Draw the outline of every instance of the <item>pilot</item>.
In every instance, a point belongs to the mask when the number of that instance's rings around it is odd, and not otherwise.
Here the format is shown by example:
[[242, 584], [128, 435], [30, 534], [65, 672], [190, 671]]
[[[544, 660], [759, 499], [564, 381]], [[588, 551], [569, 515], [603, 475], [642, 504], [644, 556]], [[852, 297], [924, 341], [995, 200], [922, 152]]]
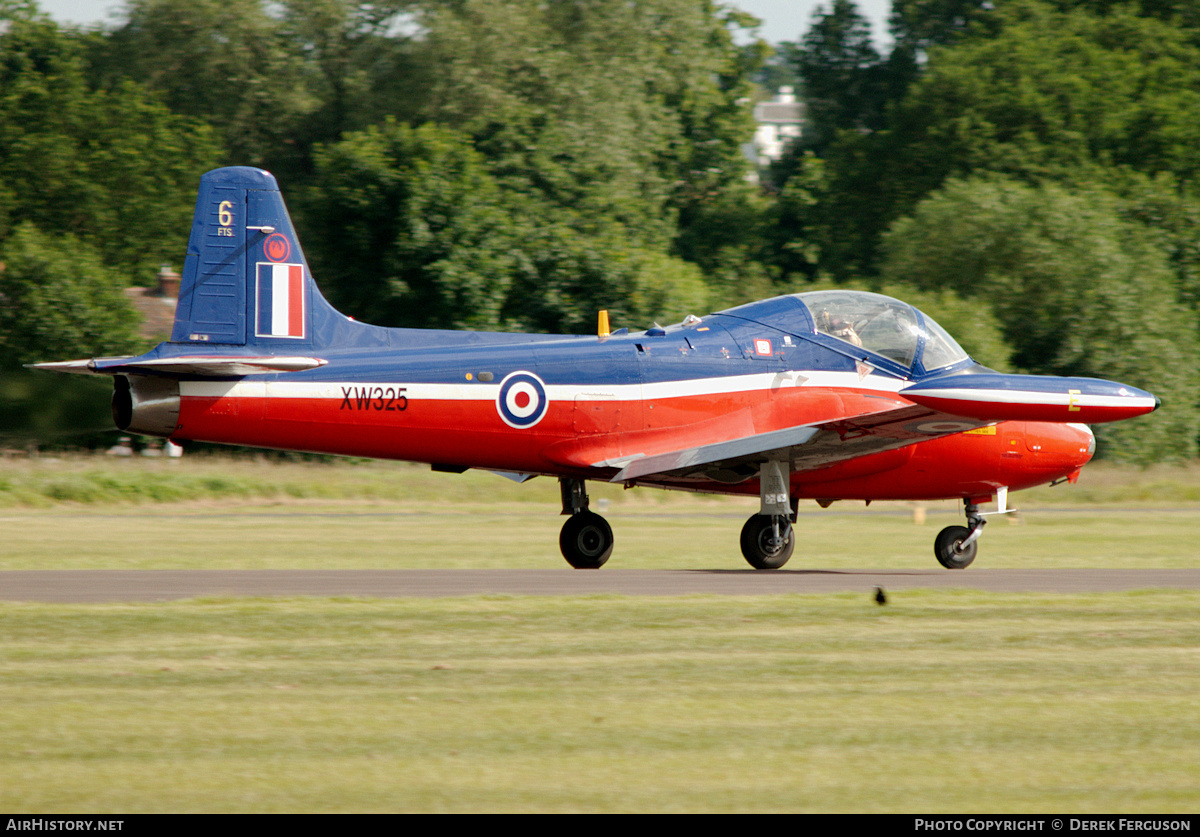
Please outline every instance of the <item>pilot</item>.
[[859, 347], [863, 346], [862, 341], [856, 332], [852, 324], [831, 313], [828, 309], [821, 311], [819, 319], [819, 330], [830, 335]]

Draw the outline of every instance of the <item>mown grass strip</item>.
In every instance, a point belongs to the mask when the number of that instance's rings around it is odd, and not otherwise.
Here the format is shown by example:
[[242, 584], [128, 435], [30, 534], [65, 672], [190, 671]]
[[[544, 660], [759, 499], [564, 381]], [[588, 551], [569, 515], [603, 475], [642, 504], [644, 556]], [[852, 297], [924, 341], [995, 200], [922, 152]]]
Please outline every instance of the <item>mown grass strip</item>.
[[409, 600], [217, 600], [129, 606], [0, 605], [5, 632], [0, 644], [0, 806], [13, 811], [885, 811], [1194, 812], [1200, 801], [1200, 631], [1195, 592], [1151, 592], [1079, 596], [896, 592], [883, 608], [864, 595], [641, 599], [594, 597]]

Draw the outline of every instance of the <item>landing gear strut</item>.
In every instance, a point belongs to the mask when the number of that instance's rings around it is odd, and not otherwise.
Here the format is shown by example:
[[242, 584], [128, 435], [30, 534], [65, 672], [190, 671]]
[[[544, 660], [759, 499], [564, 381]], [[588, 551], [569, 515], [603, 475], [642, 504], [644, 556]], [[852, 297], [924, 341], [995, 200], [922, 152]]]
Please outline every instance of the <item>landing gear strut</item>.
[[744, 557], [753, 568], [760, 570], [779, 569], [790, 559], [795, 545], [795, 539], [792, 524], [795, 510], [790, 497], [789, 484], [789, 463], [785, 460], [770, 460], [762, 464], [760, 472], [760, 511], [747, 520], [741, 532], [740, 545]]
[[612, 552], [614, 540], [612, 529], [603, 517], [588, 510], [588, 500], [584, 480], [565, 478], [559, 478], [563, 505], [562, 515], [569, 515], [560, 532], [560, 549], [567, 562], [575, 569], [598, 569], [607, 561]]

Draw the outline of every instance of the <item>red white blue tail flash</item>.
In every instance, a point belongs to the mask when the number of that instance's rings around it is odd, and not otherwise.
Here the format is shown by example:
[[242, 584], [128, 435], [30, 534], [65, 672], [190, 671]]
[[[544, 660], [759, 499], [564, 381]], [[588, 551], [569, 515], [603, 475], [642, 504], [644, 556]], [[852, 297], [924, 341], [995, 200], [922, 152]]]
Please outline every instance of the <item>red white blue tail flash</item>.
[[304, 265], [298, 264], [257, 263], [257, 314], [255, 335], [259, 337], [280, 337], [301, 339], [305, 338]]

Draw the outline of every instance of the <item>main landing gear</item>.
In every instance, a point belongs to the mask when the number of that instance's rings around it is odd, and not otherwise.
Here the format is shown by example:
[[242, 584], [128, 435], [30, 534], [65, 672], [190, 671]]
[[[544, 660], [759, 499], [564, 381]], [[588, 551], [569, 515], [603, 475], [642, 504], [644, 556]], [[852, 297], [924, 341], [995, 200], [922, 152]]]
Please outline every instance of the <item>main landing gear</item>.
[[[972, 498], [965, 498], [964, 505], [968, 526], [950, 526], [943, 529], [936, 538], [934, 548], [935, 555], [939, 563], [947, 569], [964, 569], [973, 562], [977, 554], [978, 540], [987, 521], [985, 514], [980, 512], [977, 505]], [[986, 514], [1003, 514], [1012, 511], [1006, 507], [1007, 495], [1007, 487], [1000, 487], [996, 491], [997, 511]]]
[[795, 519], [795, 508], [790, 496], [790, 463], [786, 460], [769, 460], [761, 465], [759, 476], [760, 484], [760, 511], [748, 519], [742, 529], [740, 539], [741, 550], [748, 563], [757, 570], [771, 570], [780, 568], [790, 559], [796, 543], [792, 524]]
[[584, 480], [565, 478], [559, 480], [563, 507], [562, 515], [569, 515], [560, 532], [560, 548], [565, 559], [574, 569], [598, 569], [607, 561], [612, 552], [614, 539], [611, 527], [603, 517], [588, 510], [588, 500]]

